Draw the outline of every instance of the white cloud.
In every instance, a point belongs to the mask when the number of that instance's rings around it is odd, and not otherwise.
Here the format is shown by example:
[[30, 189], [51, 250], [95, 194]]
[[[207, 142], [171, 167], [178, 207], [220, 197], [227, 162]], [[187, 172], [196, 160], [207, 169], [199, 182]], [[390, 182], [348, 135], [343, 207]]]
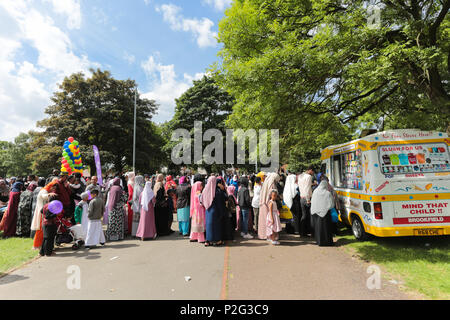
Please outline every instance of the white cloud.
[[144, 3], [148, 6], [150, 4], [150, 0], [144, 0]]
[[[0, 114], [0, 140], [11, 140], [21, 132], [26, 132], [32, 129], [36, 129], [36, 121], [44, 118], [44, 110], [50, 103], [51, 93], [57, 89], [57, 83], [61, 82], [65, 76], [75, 72], [83, 72], [89, 75], [89, 67], [100, 66], [89, 61], [87, 56], [77, 56], [73, 51], [71, 40], [55, 23], [51, 17], [36, 10], [30, 1], [16, 0], [0, 0], [0, 17], [9, 21], [3, 27], [0, 33]], [[36, 62], [32, 62], [30, 54], [24, 52], [29, 46], [36, 51]]]
[[67, 22], [67, 27], [70, 29], [80, 29], [81, 25], [81, 19], [82, 21], [81, 15], [80, 0], [44, 0], [47, 2], [52, 2], [53, 8], [56, 13], [66, 15], [68, 19]]
[[135, 56], [131, 54], [130, 54], [127, 52], [125, 52], [123, 57], [126, 62], [127, 60], [128, 64], [133, 64], [135, 61]]
[[215, 25], [211, 20], [207, 18], [197, 19], [186, 19], [180, 14], [181, 8], [175, 5], [171, 4], [164, 4], [161, 6], [157, 6], [156, 11], [163, 14], [163, 18], [165, 22], [169, 23], [171, 29], [177, 31], [191, 32], [196, 37], [197, 43], [200, 48], [209, 47], [215, 47], [217, 44], [216, 36], [217, 38], [217, 32], [214, 32], [210, 29]]
[[215, 9], [219, 11], [223, 11], [226, 7], [230, 6], [232, 2], [232, 0], [203, 0], [203, 3], [207, 4], [214, 7]]
[[178, 80], [174, 65], [162, 65], [161, 63], [157, 62], [154, 56], [150, 56], [146, 61], [142, 62], [141, 66], [145, 72], [150, 83], [151, 90], [143, 94], [143, 97], [154, 100], [159, 104], [158, 114], [153, 118], [157, 122], [163, 122], [171, 119], [174, 113], [175, 107], [175, 99], [180, 97], [184, 92], [192, 86], [192, 81], [200, 79], [203, 77], [204, 73], [197, 73], [193, 76], [184, 73], [182, 80]]

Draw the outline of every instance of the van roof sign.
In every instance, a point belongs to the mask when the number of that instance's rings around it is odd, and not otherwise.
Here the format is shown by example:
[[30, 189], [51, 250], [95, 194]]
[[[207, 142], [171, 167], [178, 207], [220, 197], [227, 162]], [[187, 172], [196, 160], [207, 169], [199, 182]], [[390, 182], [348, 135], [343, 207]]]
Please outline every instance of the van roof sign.
[[435, 131], [424, 131], [416, 129], [400, 129], [398, 130], [387, 130], [382, 132], [378, 132], [352, 141], [336, 145], [329, 146], [321, 151], [322, 155], [322, 160], [333, 154], [337, 154], [357, 149], [358, 148], [362, 148], [362, 150], [372, 150], [381, 144], [392, 143], [396, 142], [401, 143], [418, 143], [427, 140], [431, 141], [435, 140], [435, 142], [444, 140], [450, 146], [450, 140], [448, 137], [447, 133]]

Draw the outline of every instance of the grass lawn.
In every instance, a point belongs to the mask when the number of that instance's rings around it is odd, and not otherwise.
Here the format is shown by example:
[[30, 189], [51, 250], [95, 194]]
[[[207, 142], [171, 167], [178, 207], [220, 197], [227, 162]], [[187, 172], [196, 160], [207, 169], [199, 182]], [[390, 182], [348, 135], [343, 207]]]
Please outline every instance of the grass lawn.
[[11, 238], [7, 239], [0, 239], [0, 275], [12, 269], [20, 266], [24, 263], [38, 256], [39, 252], [32, 249], [33, 243], [33, 239], [29, 238]]
[[407, 288], [420, 293], [430, 299], [450, 299], [450, 236], [432, 237], [423, 237], [373, 238], [369, 241], [361, 242], [357, 241], [349, 230], [343, 229], [340, 236], [337, 239], [337, 244], [355, 253], [363, 259], [374, 263], [382, 267], [390, 274], [397, 279], [402, 281], [402, 284]]

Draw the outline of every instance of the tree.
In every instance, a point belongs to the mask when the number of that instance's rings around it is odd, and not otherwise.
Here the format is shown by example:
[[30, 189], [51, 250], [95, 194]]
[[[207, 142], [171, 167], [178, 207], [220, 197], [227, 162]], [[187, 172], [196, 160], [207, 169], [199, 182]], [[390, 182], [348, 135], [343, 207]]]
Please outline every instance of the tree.
[[[194, 81], [194, 85], [185, 92], [180, 98], [176, 99], [176, 107], [174, 117], [162, 127], [166, 137], [166, 144], [163, 150], [170, 156], [173, 147], [178, 143], [175, 141], [171, 141], [172, 132], [177, 129], [187, 129], [191, 134], [191, 138], [193, 141], [194, 133], [194, 121], [202, 121], [202, 126], [203, 132], [209, 129], [219, 129], [225, 137], [225, 121], [230, 114], [235, 100], [226, 92], [218, 87], [212, 77], [205, 76], [200, 80]], [[193, 168], [203, 167], [210, 172], [220, 170], [227, 165], [208, 165], [203, 162], [201, 163], [192, 163]], [[178, 167], [171, 163], [169, 169], [173, 171]], [[210, 143], [203, 141], [203, 148]], [[194, 146], [192, 141], [191, 146]], [[192, 160], [194, 158], [192, 153]]]
[[[35, 160], [34, 168], [38, 169], [43, 168], [49, 169], [59, 167], [59, 162], [64, 141], [71, 136], [79, 141], [84, 164], [95, 169], [92, 145], [98, 146], [103, 164], [111, 163], [116, 171], [122, 172], [125, 167], [132, 167], [133, 139], [134, 103], [136, 83], [132, 80], [118, 80], [113, 78], [109, 71], [91, 70], [92, 74], [90, 78], [86, 78], [82, 73], [77, 73], [65, 78], [59, 87], [60, 91], [54, 93], [52, 100], [53, 104], [46, 108], [47, 118], [38, 122], [38, 126], [45, 130], [40, 133], [33, 133], [33, 156]], [[160, 150], [162, 141], [157, 132], [151, 120], [157, 108], [155, 101], [142, 98], [137, 95], [136, 171], [144, 171], [153, 169], [159, 165], [161, 156]]]
[[0, 176], [25, 176], [31, 173], [32, 163], [30, 156], [31, 151], [30, 140], [30, 135], [24, 133], [20, 133], [15, 139], [13, 143], [9, 142], [1, 141], [0, 144]]
[[[221, 61], [212, 68], [217, 83], [236, 98], [236, 104], [228, 123], [232, 126], [240, 125], [250, 117], [252, 126], [281, 129], [285, 138], [293, 134], [296, 142], [284, 146], [288, 149], [302, 144], [307, 148], [309, 142], [314, 140], [315, 130], [308, 130], [312, 126], [322, 127], [329, 122], [335, 130], [342, 133], [329, 141], [339, 142], [370, 124], [380, 129], [412, 127], [424, 129], [446, 130], [450, 119], [449, 71], [450, 47], [448, 40], [450, 32], [450, 21], [448, 13], [450, 1], [417, 0], [411, 1], [376, 1], [381, 15], [380, 25], [370, 24], [371, 7], [367, 6], [367, 1], [313, 0], [239, 0], [234, 2], [219, 25], [219, 41], [224, 45], [219, 54]], [[295, 136], [296, 126], [307, 125], [305, 137]]]

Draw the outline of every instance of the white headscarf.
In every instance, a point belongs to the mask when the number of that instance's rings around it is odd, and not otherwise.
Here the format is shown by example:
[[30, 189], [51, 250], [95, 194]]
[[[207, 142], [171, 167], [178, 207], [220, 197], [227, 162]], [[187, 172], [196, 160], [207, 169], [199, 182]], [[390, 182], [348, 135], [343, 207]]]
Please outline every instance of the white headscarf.
[[294, 197], [295, 199], [296, 194], [296, 190], [297, 186], [296, 181], [296, 175], [292, 174], [286, 178], [286, 181], [283, 193], [283, 200], [290, 210], [291, 206], [292, 208], [293, 202]]
[[140, 211], [140, 207], [139, 198], [144, 188], [144, 184], [145, 182], [144, 177], [139, 175], [135, 177], [135, 180], [133, 188], [132, 207], [133, 212], [138, 212]]
[[126, 174], [128, 178], [128, 182], [127, 184], [132, 186], [134, 189], [135, 177], [136, 177], [134, 172], [129, 172]]
[[272, 190], [272, 189], [276, 188], [276, 183], [280, 178], [280, 177], [277, 173], [273, 172], [269, 173], [263, 184], [261, 188], [260, 197], [260, 207], [267, 205], [270, 199], [270, 194]]
[[149, 180], [148, 182], [146, 182], [144, 189], [142, 192], [142, 196], [140, 204], [144, 210], [144, 211], [148, 211], [148, 206], [149, 202], [153, 199], [155, 195], [152, 189], [152, 184]]
[[334, 200], [332, 195], [329, 189], [327, 180], [323, 180], [319, 185], [314, 191], [312, 195], [311, 204], [311, 215], [316, 214], [323, 218], [327, 213], [330, 209], [334, 207]]

